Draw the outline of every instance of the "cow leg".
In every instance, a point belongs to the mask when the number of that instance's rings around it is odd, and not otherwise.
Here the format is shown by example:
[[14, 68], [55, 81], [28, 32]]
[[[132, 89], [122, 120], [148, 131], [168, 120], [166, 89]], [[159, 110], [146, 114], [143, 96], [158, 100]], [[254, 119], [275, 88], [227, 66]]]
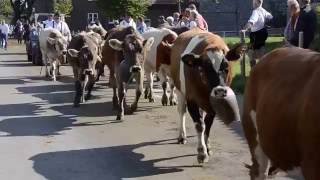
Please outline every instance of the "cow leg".
[[180, 119], [180, 127], [178, 140], [178, 144], [185, 144], [187, 143], [186, 130], [185, 121], [186, 107], [186, 103], [185, 98], [181, 92], [179, 91], [177, 91], [178, 99], [178, 105], [177, 107]]
[[117, 82], [114, 72], [109, 71], [111, 72], [110, 73], [109, 82], [113, 89], [113, 100], [112, 98], [113, 105], [113, 109], [115, 110], [119, 108], [119, 100], [117, 92]]
[[76, 80], [75, 83], [75, 94], [74, 103], [74, 107], [79, 107], [80, 105], [80, 103], [82, 95], [82, 91], [81, 82], [78, 80]]
[[84, 103], [85, 101], [85, 97], [84, 96], [86, 89], [89, 79], [88, 75], [82, 75], [84, 76], [82, 82], [82, 87], [81, 91], [82, 89], [81, 98], [81, 103]]
[[197, 147], [198, 154], [197, 158], [199, 163], [203, 163], [208, 162], [209, 158], [209, 156], [207, 152], [207, 147], [205, 141], [205, 123], [200, 113], [199, 106], [195, 103], [191, 101], [187, 101], [187, 106], [189, 113], [193, 120], [195, 124], [195, 128], [197, 132], [198, 138], [198, 149]]
[[143, 76], [144, 74], [142, 70], [141, 72], [137, 74], [135, 78], [136, 80], [136, 95], [135, 100], [131, 106], [131, 112], [132, 112], [136, 111], [138, 106], [138, 102], [142, 93], [143, 89]]
[[259, 142], [259, 137], [257, 129], [256, 115], [255, 111], [249, 111], [250, 108], [246, 107], [243, 114], [242, 123], [243, 128], [244, 126], [244, 131], [249, 147], [251, 155], [252, 164], [250, 167], [250, 174], [251, 180], [263, 180], [267, 179], [269, 166], [269, 160], [265, 153], [263, 151], [261, 146]]
[[149, 102], [154, 102], [153, 93], [153, 73], [151, 71], [149, 72], [150, 71], [146, 72], [147, 84], [145, 91], [145, 99], [149, 99]]
[[168, 104], [168, 100], [169, 102], [167, 92], [168, 83], [165, 81], [161, 83], [163, 84], [162, 85], [163, 93], [161, 101], [163, 106], [167, 106]]
[[171, 81], [170, 79], [170, 90], [171, 88], [169, 100], [170, 102], [170, 106], [178, 105], [177, 104], [177, 102], [175, 92], [175, 87], [173, 83], [172, 81], [171, 83], [172, 79]]
[[119, 83], [118, 91], [119, 99], [118, 112], [116, 120], [123, 120], [124, 114], [124, 104], [126, 92], [125, 88], [126, 84], [124, 83]]
[[49, 77], [48, 62], [48, 58], [42, 51], [43, 56], [42, 57], [43, 64], [45, 65], [45, 77], [49, 78], [47, 77]]
[[85, 97], [86, 102], [87, 100], [91, 99], [92, 93], [91, 95], [93, 87], [95, 83], [95, 78], [92, 74], [90, 77], [89, 75], [89, 78], [87, 86], [87, 93]]
[[215, 114], [206, 114], [204, 121], [205, 123], [205, 141], [207, 149], [208, 154], [209, 156], [213, 154], [212, 149], [211, 151], [211, 146], [209, 136], [210, 138], [210, 130], [212, 126], [214, 120]]
[[56, 65], [57, 61], [55, 59], [54, 62], [53, 60], [51, 64], [52, 68], [51, 66], [52, 72], [52, 77], [53, 81], [56, 81], [56, 73], [57, 75], [56, 71], [57, 67], [56, 68], [57, 64]]
[[168, 94], [167, 96], [168, 81], [166, 75], [163, 71], [164, 71], [162, 67], [161, 65], [158, 75], [160, 79], [161, 85], [162, 83], [163, 93], [161, 101], [163, 106], [167, 106], [169, 101]]

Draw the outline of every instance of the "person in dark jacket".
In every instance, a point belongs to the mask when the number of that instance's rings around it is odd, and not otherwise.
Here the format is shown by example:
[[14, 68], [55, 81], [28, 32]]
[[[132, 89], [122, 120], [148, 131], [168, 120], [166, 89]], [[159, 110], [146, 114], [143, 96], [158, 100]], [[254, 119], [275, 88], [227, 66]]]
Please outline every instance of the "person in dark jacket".
[[309, 48], [310, 45], [314, 38], [315, 34], [317, 21], [317, 17], [316, 13], [312, 8], [310, 4], [310, 0], [299, 0], [300, 6], [301, 7], [299, 16], [297, 22], [296, 27], [293, 33], [293, 37], [291, 38], [290, 43], [291, 44], [295, 46], [299, 46], [299, 33], [303, 31], [303, 48]]

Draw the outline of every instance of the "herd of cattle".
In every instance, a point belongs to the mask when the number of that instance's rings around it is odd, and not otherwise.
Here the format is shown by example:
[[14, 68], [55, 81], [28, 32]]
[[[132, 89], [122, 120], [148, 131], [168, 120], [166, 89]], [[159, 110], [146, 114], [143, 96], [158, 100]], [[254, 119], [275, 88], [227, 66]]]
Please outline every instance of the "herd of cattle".
[[[210, 129], [216, 115], [227, 125], [235, 121], [240, 121], [240, 114], [235, 94], [229, 87], [232, 79], [231, 70], [232, 62], [237, 60], [244, 54], [244, 46], [238, 45], [230, 50], [222, 38], [215, 34], [197, 29], [153, 29], [141, 35], [132, 28], [116, 28], [106, 32], [102, 27], [98, 27], [89, 32], [82, 32], [74, 36], [68, 45], [61, 33], [53, 29], [45, 29], [40, 35], [40, 46], [46, 68], [46, 75], [55, 80], [59, 67], [59, 58], [65, 54], [73, 70], [75, 81], [75, 91], [74, 106], [79, 107], [81, 103], [90, 99], [93, 86], [102, 74], [105, 64], [109, 68], [110, 74], [109, 82], [113, 90], [113, 108], [117, 110], [117, 120], [122, 120], [125, 114], [134, 112], [137, 108], [139, 99], [143, 92], [143, 82], [146, 75], [147, 83], [144, 93], [144, 98], [154, 103], [153, 86], [153, 77], [156, 72], [161, 80], [163, 90], [162, 105], [177, 105], [180, 118], [180, 128], [178, 143], [185, 144], [186, 140], [185, 114], [187, 109], [194, 122], [198, 137], [198, 159], [199, 163], [207, 162], [212, 152], [209, 140]], [[250, 176], [252, 180], [262, 180], [280, 170], [289, 171], [299, 167], [306, 180], [320, 180], [320, 126], [319, 99], [320, 86], [318, 82], [320, 78], [320, 54], [311, 51], [294, 48], [280, 48], [264, 56], [251, 72], [250, 77], [247, 82], [243, 115], [241, 120], [252, 158], [252, 165], [246, 165], [250, 170]], [[136, 94], [134, 102], [129, 106], [126, 102], [126, 95], [128, 84], [133, 78], [136, 83]], [[169, 86], [171, 89], [169, 98], [167, 92]]]

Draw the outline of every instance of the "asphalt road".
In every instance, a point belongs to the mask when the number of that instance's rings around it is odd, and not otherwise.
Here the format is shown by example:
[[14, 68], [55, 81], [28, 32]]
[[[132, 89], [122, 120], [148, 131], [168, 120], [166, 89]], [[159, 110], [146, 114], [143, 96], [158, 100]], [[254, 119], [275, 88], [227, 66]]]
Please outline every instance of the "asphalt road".
[[[123, 122], [116, 121], [115, 113], [112, 109], [112, 90], [106, 87], [107, 82], [105, 76], [96, 86], [93, 92], [94, 98], [77, 108], [72, 107], [74, 88], [70, 67], [62, 66], [63, 76], [59, 78], [57, 83], [44, 79], [44, 70], [40, 76], [41, 68], [26, 61], [26, 57], [23, 46], [11, 46], [7, 52], [0, 49], [0, 180], [7, 180], [112, 180], [129, 179], [158, 180], [170, 179], [185, 180], [249, 180], [248, 172], [243, 163], [250, 163], [248, 148], [239, 123], [233, 123], [229, 128], [216, 120], [211, 131], [211, 139], [214, 153], [209, 162], [203, 166], [198, 164], [196, 158], [196, 147], [197, 139], [192, 121], [188, 115], [187, 121], [188, 143], [184, 145], [175, 144], [178, 133], [178, 115], [175, 107], [162, 107], [159, 99], [161, 90], [158, 85], [156, 103], [150, 103], [143, 99], [139, 104], [138, 111], [132, 115], [126, 116]], [[129, 90], [129, 101], [133, 98], [134, 90]], [[275, 179], [292, 179], [279, 176]]]

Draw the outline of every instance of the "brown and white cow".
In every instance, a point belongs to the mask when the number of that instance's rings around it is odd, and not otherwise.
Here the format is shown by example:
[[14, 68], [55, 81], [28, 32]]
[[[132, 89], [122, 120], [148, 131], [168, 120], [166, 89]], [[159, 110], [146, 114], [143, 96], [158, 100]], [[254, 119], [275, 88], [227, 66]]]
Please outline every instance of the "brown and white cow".
[[[168, 79], [170, 68], [169, 69], [170, 61], [170, 52], [171, 46], [177, 37], [178, 35], [174, 32], [168, 29], [164, 28], [160, 29], [154, 28], [141, 35], [146, 39], [152, 37], [155, 39], [150, 51], [147, 55], [146, 60], [144, 65], [145, 69], [145, 72], [147, 80], [147, 85], [145, 89], [145, 99], [149, 99], [149, 102], [154, 102], [153, 91], [153, 77], [155, 72], [158, 72], [163, 89], [164, 90], [162, 98], [162, 104], [167, 106], [169, 99], [168, 101], [167, 90]], [[172, 89], [170, 99], [171, 104], [176, 104], [176, 102]]]
[[319, 109], [320, 105], [320, 54], [312, 51], [298, 48], [282, 48], [275, 50], [264, 56], [251, 72], [250, 77], [247, 82], [245, 93], [244, 106], [244, 111], [242, 119], [242, 123], [246, 138], [248, 142], [253, 163], [250, 169], [251, 180], [263, 180], [267, 178], [269, 165], [274, 166], [269, 170], [277, 168], [286, 171], [297, 169], [302, 170], [303, 177], [307, 180], [320, 180], [320, 113]]
[[[68, 43], [64, 36], [57, 30], [52, 28], [47, 28], [43, 30], [42, 30], [39, 36], [39, 40], [40, 48], [42, 55], [43, 63], [45, 66], [46, 71], [46, 75], [48, 78], [49, 74], [55, 82], [56, 80], [56, 76], [59, 70], [59, 63], [60, 65], [59, 59], [67, 53], [67, 47]], [[50, 66], [50, 73], [47, 67], [49, 64]]]
[[[67, 58], [69, 63], [72, 67], [75, 80], [75, 89], [76, 93], [74, 101], [74, 106], [78, 108], [80, 103], [90, 99], [92, 89], [95, 83], [95, 78], [97, 74], [96, 66], [98, 62], [101, 62], [101, 59], [99, 55], [100, 42], [95, 39], [93, 33], [81, 32], [73, 37], [68, 47], [68, 51]], [[85, 97], [84, 93], [87, 88], [87, 93]]]
[[[228, 61], [233, 61], [240, 58], [241, 48], [239, 47], [229, 50], [222, 38], [214, 34], [197, 29], [194, 29], [181, 34], [176, 40], [171, 50], [171, 74], [175, 85], [177, 89], [178, 101], [178, 110], [181, 122], [180, 130], [179, 143], [186, 143], [185, 117], [186, 109], [187, 108], [195, 124], [198, 136], [198, 160], [200, 163], [208, 161], [210, 152], [209, 137], [210, 129], [216, 114], [227, 124], [235, 120], [239, 120], [239, 111], [235, 96], [232, 90], [226, 84], [226, 77], [228, 73], [229, 65]], [[204, 115], [200, 111], [201, 108], [206, 113], [206, 117], [201, 117]]]
[[[144, 61], [146, 57], [147, 53], [150, 49], [154, 41], [154, 38], [150, 38], [145, 41], [138, 33], [134, 31], [134, 32], [125, 36], [122, 41], [115, 38], [108, 37], [107, 41], [110, 48], [121, 53], [109, 54], [106, 58], [104, 53], [103, 55], [103, 59], [110, 58], [108, 59], [114, 62], [109, 62], [110, 67], [112, 67], [113, 75], [113, 92], [114, 90], [113, 99], [113, 106], [118, 108], [117, 120], [122, 120], [125, 112], [130, 113], [134, 112], [137, 108], [140, 97], [143, 90], [144, 65]], [[136, 81], [136, 95], [135, 100], [131, 106], [127, 106], [126, 101], [126, 96], [127, 86], [129, 82], [133, 77]], [[115, 91], [118, 87], [118, 93]], [[124, 57], [120, 60], [119, 57]]]

